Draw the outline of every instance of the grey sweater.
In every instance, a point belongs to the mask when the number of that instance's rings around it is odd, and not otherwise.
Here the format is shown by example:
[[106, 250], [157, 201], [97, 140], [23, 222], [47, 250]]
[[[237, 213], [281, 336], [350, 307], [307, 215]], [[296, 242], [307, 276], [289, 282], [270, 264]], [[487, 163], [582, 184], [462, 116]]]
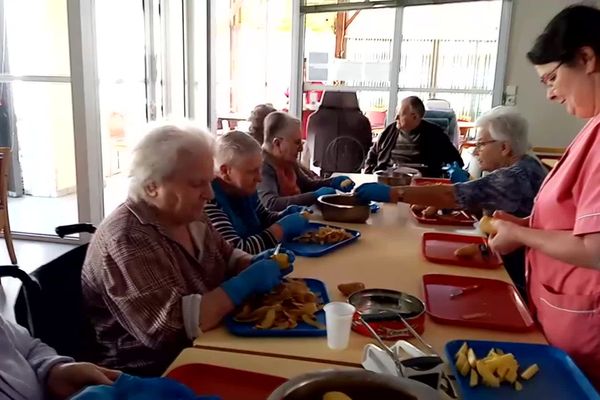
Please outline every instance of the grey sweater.
[[295, 171], [297, 178], [297, 185], [302, 193], [291, 196], [280, 196], [279, 191], [279, 187], [275, 163], [271, 155], [263, 151], [264, 160], [262, 170], [262, 181], [258, 186], [258, 192], [260, 200], [267, 209], [271, 211], [282, 211], [289, 205], [312, 206], [316, 201], [318, 196], [313, 192], [322, 187], [330, 187], [332, 179], [314, 179], [310, 177], [297, 165]]
[[0, 399], [15, 399], [40, 400], [45, 398], [47, 376], [52, 367], [58, 363], [73, 362], [71, 358], [58, 356], [54, 350], [37, 339], [32, 338], [25, 328], [5, 320], [1, 315], [0, 318]]

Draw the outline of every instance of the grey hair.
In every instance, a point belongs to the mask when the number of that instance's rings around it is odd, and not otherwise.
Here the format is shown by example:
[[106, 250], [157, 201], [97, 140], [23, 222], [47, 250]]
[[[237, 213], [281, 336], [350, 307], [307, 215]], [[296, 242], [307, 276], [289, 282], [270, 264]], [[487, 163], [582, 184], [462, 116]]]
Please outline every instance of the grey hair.
[[214, 151], [214, 140], [211, 134], [188, 121], [181, 123], [168, 122], [150, 126], [147, 132], [133, 150], [130, 169], [129, 198], [135, 201], [145, 198], [145, 187], [152, 182], [158, 183], [171, 176], [181, 168], [183, 164], [193, 157], [213, 157]]
[[513, 151], [513, 155], [517, 156], [521, 156], [527, 153], [530, 148], [530, 144], [528, 138], [528, 121], [517, 111], [515, 107], [503, 106], [498, 106], [485, 113], [477, 120], [475, 126], [488, 129], [492, 138], [495, 140], [509, 142]]
[[214, 157], [215, 159], [215, 168], [219, 168], [223, 165], [230, 164], [235, 160], [248, 155], [261, 154], [261, 147], [257, 140], [248, 134], [240, 131], [230, 131], [217, 138]]
[[275, 111], [267, 115], [264, 121], [264, 140], [263, 145], [271, 146], [274, 139], [278, 137], [287, 136], [292, 132], [301, 128], [301, 121], [287, 113], [280, 111]]

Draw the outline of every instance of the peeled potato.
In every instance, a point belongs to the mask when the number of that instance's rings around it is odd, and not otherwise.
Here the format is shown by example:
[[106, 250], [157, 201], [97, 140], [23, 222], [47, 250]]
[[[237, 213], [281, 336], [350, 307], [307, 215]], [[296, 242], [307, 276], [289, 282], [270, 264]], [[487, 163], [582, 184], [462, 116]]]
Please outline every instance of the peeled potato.
[[476, 370], [471, 368], [469, 385], [470, 387], [474, 387], [478, 385], [479, 380], [479, 376]]
[[347, 297], [353, 293], [357, 291], [365, 289], [365, 284], [361, 282], [351, 282], [353, 283], [349, 283], [339, 284], [337, 287], [340, 292], [345, 296]]
[[472, 258], [476, 256], [478, 254], [479, 250], [479, 246], [476, 244], [470, 244], [466, 246], [464, 246], [459, 248], [454, 251], [454, 255], [460, 258]]
[[494, 220], [494, 218], [488, 216], [484, 216], [480, 219], [480, 223], [479, 227], [482, 232], [488, 235], [495, 235], [497, 232], [495, 228], [492, 223]]
[[353, 183], [351, 179], [347, 179], [343, 181], [340, 185], [340, 187], [344, 188], [351, 185]]
[[429, 206], [422, 211], [422, 215], [425, 217], [429, 218], [437, 216], [438, 210], [436, 207]]
[[326, 392], [322, 399], [325, 400], [352, 400], [350, 397], [345, 394], [341, 392]]
[[272, 259], [277, 262], [281, 270], [282, 269], [287, 269], [289, 266], [289, 256], [285, 253], [279, 253], [272, 256]]
[[521, 374], [521, 378], [527, 380], [531, 379], [539, 370], [539, 368], [537, 364], [534, 364], [529, 367]]

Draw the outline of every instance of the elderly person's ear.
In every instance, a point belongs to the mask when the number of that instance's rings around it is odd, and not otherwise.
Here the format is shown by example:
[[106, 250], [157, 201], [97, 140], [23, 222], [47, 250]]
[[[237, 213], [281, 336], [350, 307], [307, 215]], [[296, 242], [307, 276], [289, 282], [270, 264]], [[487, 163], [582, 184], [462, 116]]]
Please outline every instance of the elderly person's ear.
[[222, 164], [219, 168], [219, 172], [221, 176], [225, 177], [229, 175], [229, 171], [230, 169], [228, 165], [226, 164]]
[[158, 185], [155, 183], [157, 182], [150, 182], [145, 186], [145, 190], [146, 194], [149, 198], [153, 198], [157, 197], [158, 193]]

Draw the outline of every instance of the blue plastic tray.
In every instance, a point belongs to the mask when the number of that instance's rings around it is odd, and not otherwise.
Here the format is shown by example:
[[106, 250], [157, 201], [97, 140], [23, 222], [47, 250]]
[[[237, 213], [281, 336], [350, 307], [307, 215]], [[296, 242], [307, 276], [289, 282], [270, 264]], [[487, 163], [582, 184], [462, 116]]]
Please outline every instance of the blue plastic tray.
[[[463, 400], [491, 400], [532, 399], [536, 400], [555, 399], [571, 399], [575, 400], [600, 399], [599, 395], [589, 381], [566, 353], [559, 349], [548, 345], [474, 340], [455, 340], [447, 343], [445, 348], [447, 357], [452, 370], [457, 380]], [[491, 348], [500, 348], [506, 353], [513, 353], [522, 368], [526, 368], [536, 362], [541, 370], [529, 381], [522, 381], [523, 391], [517, 391], [510, 385], [503, 383], [500, 388], [489, 388], [480, 384], [473, 388], [469, 387], [469, 375], [464, 377], [458, 373], [454, 362], [456, 353], [464, 341], [474, 350], [478, 358], [484, 358]]]
[[[233, 334], [239, 336], [266, 337], [303, 337], [326, 336], [326, 329], [320, 329], [299, 321], [296, 328], [284, 330], [270, 329], [258, 329], [254, 327], [255, 323], [243, 323], [235, 321], [231, 315], [225, 321], [226, 328]], [[305, 281], [310, 290], [317, 295], [321, 299], [323, 304], [329, 303], [329, 299], [325, 285], [322, 281], [314, 279], [304, 278]], [[318, 322], [325, 326], [325, 312], [321, 310], [314, 314]]]
[[[325, 245], [301, 243], [292, 241], [286, 242], [282, 245], [285, 249], [293, 251], [295, 255], [307, 257], [319, 257], [327, 254], [351, 243], [358, 239], [361, 235], [360, 232], [354, 230], [346, 229], [353, 236], [350, 238], [334, 244], [325, 244]], [[330, 226], [336, 228], [336, 226], [330, 224], [314, 223], [310, 223], [310, 230], [316, 230], [320, 227], [325, 226]]]

